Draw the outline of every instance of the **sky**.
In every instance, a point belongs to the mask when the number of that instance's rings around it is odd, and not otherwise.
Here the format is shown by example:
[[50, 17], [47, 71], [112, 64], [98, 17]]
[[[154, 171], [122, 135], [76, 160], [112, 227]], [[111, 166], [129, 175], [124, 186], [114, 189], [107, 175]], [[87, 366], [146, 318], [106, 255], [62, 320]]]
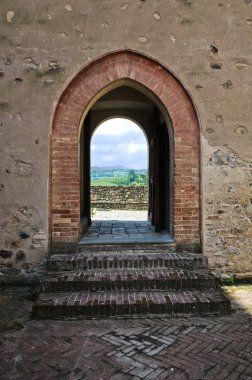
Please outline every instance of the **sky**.
[[148, 157], [147, 142], [144, 133], [137, 124], [127, 119], [115, 118], [103, 122], [94, 132], [91, 142], [91, 166], [98, 166], [103, 167], [120, 165], [132, 169], [147, 169]]

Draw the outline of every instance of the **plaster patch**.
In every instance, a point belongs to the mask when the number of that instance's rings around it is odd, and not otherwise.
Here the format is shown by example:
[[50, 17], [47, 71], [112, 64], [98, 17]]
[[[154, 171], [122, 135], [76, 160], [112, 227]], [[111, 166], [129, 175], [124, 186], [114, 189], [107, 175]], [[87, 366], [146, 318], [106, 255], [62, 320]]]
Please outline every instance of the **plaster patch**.
[[14, 11], [11, 11], [7, 12], [6, 18], [8, 23], [11, 23], [12, 22], [12, 18], [13, 18], [15, 14]]

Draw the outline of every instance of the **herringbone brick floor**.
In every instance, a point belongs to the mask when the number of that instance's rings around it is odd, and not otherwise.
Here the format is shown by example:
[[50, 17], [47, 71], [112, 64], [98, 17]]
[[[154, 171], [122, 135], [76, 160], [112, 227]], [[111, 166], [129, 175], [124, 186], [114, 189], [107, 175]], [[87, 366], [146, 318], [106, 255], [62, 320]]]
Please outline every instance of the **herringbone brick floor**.
[[[193, 379], [197, 380], [214, 379], [225, 379], [229, 380], [238, 379], [252, 379], [252, 343], [251, 316], [248, 312], [237, 310], [228, 316], [216, 317], [188, 317], [167, 318], [159, 317], [148, 319], [143, 318], [125, 320], [119, 319], [71, 321], [38, 321], [30, 320], [24, 323], [25, 315], [25, 306], [30, 307], [30, 303], [26, 301], [19, 306], [19, 316], [0, 336], [0, 380], [37, 380], [42, 379], [75, 380], [86, 379], [90, 380], [149, 379]], [[23, 318], [22, 326], [17, 324], [18, 318]], [[5, 323], [7, 314], [2, 313]], [[14, 332], [15, 327], [24, 327]], [[249, 287], [245, 292], [249, 293]]]

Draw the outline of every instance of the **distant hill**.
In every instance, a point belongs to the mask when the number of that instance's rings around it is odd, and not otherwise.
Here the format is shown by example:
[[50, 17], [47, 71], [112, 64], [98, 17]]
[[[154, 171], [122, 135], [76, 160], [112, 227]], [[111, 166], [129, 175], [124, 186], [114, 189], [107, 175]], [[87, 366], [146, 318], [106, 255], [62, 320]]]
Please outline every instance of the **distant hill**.
[[130, 170], [130, 169], [121, 165], [117, 165], [119, 166], [108, 166], [104, 167], [96, 166], [92, 166], [91, 169], [93, 171], [99, 171], [116, 170]]

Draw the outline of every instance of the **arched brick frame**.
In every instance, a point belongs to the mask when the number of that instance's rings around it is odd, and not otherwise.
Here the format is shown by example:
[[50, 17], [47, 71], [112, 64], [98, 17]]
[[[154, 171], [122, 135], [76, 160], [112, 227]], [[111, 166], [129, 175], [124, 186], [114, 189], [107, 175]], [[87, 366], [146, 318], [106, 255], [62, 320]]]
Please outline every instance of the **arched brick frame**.
[[173, 154], [174, 160], [173, 203], [172, 207], [173, 219], [173, 235], [176, 242], [192, 243], [200, 242], [200, 167], [199, 126], [196, 113], [190, 97], [175, 76], [159, 63], [151, 59], [137, 53], [129, 51], [121, 51], [106, 55], [92, 62], [82, 69], [68, 85], [61, 96], [56, 108], [53, 120], [51, 136], [51, 205], [50, 216], [52, 249], [72, 243], [78, 242], [80, 235], [80, 182], [79, 159], [79, 128], [83, 118], [83, 114], [101, 91], [112, 83], [124, 79], [133, 80], [149, 89], [162, 103], [169, 115], [173, 127], [174, 139]]

